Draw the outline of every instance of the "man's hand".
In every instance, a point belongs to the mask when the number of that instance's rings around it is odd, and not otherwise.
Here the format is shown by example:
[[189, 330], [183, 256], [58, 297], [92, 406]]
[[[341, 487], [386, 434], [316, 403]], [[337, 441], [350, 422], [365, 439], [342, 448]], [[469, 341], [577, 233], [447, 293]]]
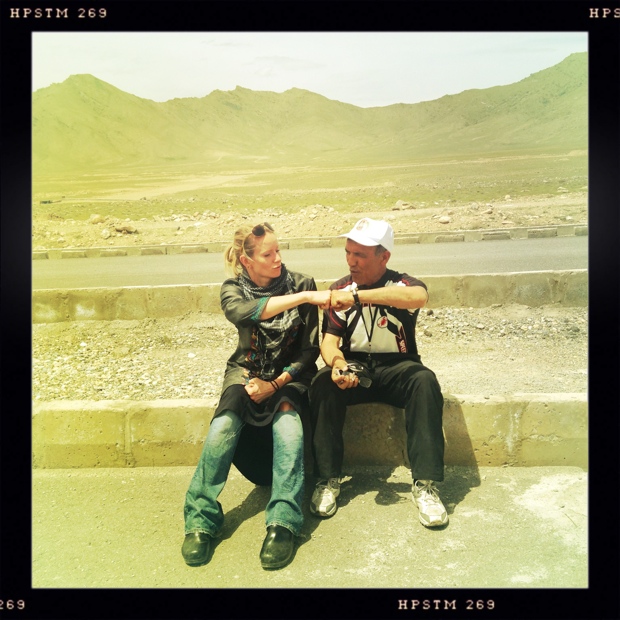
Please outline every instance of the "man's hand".
[[343, 374], [349, 368], [344, 360], [337, 360], [332, 367], [331, 377], [333, 382], [341, 389], [347, 389], [357, 387], [359, 381], [357, 376], [354, 372]]
[[331, 291], [327, 289], [328, 290], [314, 291], [307, 291], [308, 299], [309, 303], [316, 305], [323, 310], [326, 310], [330, 308]]
[[353, 297], [353, 293], [350, 291], [336, 290], [332, 290], [331, 295], [331, 307], [336, 310], [345, 310], [349, 308], [354, 305], [355, 301]]

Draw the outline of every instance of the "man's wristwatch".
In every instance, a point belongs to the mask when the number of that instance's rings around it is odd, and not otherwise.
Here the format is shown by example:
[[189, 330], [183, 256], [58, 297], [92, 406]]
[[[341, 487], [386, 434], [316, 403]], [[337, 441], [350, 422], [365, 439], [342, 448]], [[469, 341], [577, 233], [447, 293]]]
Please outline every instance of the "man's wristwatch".
[[354, 300], [354, 303], [360, 305], [360, 300], [359, 298], [357, 286], [356, 285], [351, 288], [351, 292]]

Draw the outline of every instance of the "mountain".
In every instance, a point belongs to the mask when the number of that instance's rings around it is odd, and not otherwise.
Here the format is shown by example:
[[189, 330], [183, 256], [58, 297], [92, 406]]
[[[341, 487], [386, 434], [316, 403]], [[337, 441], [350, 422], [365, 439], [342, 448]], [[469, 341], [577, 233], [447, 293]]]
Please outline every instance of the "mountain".
[[32, 98], [33, 170], [35, 177], [55, 174], [126, 172], [133, 168], [156, 166], [176, 167], [199, 164], [230, 168], [283, 165], [346, 165], [360, 163], [395, 163], [423, 157], [449, 157], [484, 154], [560, 152], [587, 148], [587, 53], [577, 53], [550, 68], [537, 72], [514, 84], [466, 91], [427, 102], [364, 108], [328, 99], [318, 94], [295, 88], [281, 94], [238, 87], [231, 91], [215, 91], [202, 98], [182, 98], [159, 103], [128, 94], [90, 75], [73, 75], [63, 82], [36, 91]]

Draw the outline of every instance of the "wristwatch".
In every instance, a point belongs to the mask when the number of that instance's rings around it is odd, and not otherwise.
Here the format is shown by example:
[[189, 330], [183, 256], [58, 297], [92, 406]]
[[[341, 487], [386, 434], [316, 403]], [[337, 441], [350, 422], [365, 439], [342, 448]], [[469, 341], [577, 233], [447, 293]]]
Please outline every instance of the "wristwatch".
[[359, 298], [357, 286], [355, 282], [352, 285], [351, 291], [355, 304], [360, 305], [360, 300]]

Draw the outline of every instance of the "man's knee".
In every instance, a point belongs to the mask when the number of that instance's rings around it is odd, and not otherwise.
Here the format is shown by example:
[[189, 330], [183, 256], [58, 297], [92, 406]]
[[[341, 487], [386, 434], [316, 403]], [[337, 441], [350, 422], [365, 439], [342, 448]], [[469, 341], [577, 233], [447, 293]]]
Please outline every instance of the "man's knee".
[[443, 397], [439, 383], [436, 376], [433, 371], [425, 368], [420, 369], [410, 368], [403, 372], [401, 381], [402, 390], [401, 394], [402, 406], [406, 409], [412, 405], [416, 407], [421, 401], [434, 403], [433, 408], [437, 407], [440, 416], [443, 408]]
[[331, 367], [325, 367], [316, 374], [311, 384], [309, 391], [309, 396], [312, 403], [312, 399], [320, 398], [322, 394], [324, 394], [326, 390], [331, 390], [334, 384], [331, 378]]
[[425, 367], [421, 368], [415, 366], [411, 366], [403, 371], [401, 377], [407, 386], [414, 388], [422, 388], [439, 389], [439, 384], [435, 373], [431, 370]]
[[418, 374], [418, 380], [421, 385], [430, 386], [428, 387], [438, 388], [439, 384], [436, 376], [434, 372], [428, 369], [423, 369]]

